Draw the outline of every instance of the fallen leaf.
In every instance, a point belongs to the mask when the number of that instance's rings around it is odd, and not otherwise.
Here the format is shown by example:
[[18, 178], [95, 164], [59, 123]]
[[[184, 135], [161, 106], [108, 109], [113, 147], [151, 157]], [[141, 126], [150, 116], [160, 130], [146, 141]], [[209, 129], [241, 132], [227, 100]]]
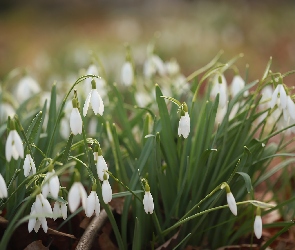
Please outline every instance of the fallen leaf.
[[25, 249], [26, 250], [46, 250], [50, 249], [48, 248], [43, 245], [41, 240], [37, 241], [35, 241], [28, 245]]
[[170, 250], [171, 248], [171, 243], [173, 243], [173, 240], [176, 240], [180, 231], [179, 231], [175, 234], [168, 240], [163, 244], [156, 249], [157, 250], [167, 249], [168, 246]]

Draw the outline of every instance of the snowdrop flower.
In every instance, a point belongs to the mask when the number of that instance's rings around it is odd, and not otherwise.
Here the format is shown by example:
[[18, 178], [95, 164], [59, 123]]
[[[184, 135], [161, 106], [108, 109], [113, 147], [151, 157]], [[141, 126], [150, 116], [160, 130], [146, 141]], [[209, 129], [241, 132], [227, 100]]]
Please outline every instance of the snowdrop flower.
[[23, 146], [22, 141], [18, 133], [15, 128], [13, 120], [12, 123], [12, 128], [9, 133], [6, 143], [5, 151], [6, 159], [6, 160], [10, 162], [12, 156], [16, 161], [19, 157], [24, 158], [24, 150]]
[[36, 174], [36, 169], [35, 164], [30, 154], [28, 153], [27, 153], [25, 158], [23, 167], [24, 171], [24, 176], [27, 177], [30, 175], [32, 175]]
[[229, 185], [227, 183], [223, 183], [223, 186], [220, 188], [224, 188], [225, 187], [227, 195], [227, 201], [229, 208], [234, 215], [236, 216], [237, 214], [237, 207], [235, 199], [232, 193], [231, 192]]
[[295, 120], [295, 105], [290, 96], [287, 96], [287, 104], [286, 108], [288, 111], [288, 116], [292, 117], [290, 118], [294, 120]]
[[145, 188], [145, 192], [143, 201], [144, 209], [147, 214], [149, 213], [152, 214], [154, 209], [154, 205], [153, 198], [150, 192], [150, 188], [148, 184], [146, 182]]
[[69, 192], [68, 198], [68, 202], [69, 208], [72, 213], [77, 209], [80, 203], [80, 199], [82, 201], [82, 205], [85, 210], [87, 195], [87, 194], [81, 182], [76, 181], [72, 186]]
[[166, 75], [165, 74], [165, 66], [163, 62], [160, 57], [154, 54], [153, 54], [148, 57], [148, 58], [145, 62], [143, 68], [144, 73], [145, 77], [149, 78], [156, 74], [158, 72], [160, 76]]
[[14, 116], [16, 112], [15, 111], [14, 109], [10, 104], [6, 103], [1, 103], [0, 106], [0, 121], [6, 121], [9, 115], [10, 116]]
[[55, 173], [54, 169], [52, 169], [48, 171], [44, 179], [42, 187], [42, 193], [44, 197], [47, 197], [49, 193], [50, 193], [53, 198], [57, 199], [58, 197], [59, 190], [60, 186], [60, 183], [58, 177]]
[[185, 138], [187, 138], [190, 132], [190, 118], [188, 112], [185, 112], [185, 114], [181, 116], [179, 123], [178, 131], [178, 135], [181, 136], [181, 135]]
[[8, 196], [7, 187], [4, 179], [2, 175], [0, 173], [0, 198], [2, 199], [7, 197]]
[[[231, 91], [232, 97], [236, 96], [238, 93], [239, 92], [245, 87], [245, 82], [242, 78], [241, 76], [237, 75], [235, 75], [232, 81], [231, 87]], [[249, 95], [249, 91], [248, 90], [243, 93], [244, 98], [245, 97], [247, 97]]]
[[272, 98], [270, 104], [271, 108], [275, 108], [273, 107], [277, 104], [279, 108], [284, 109], [286, 108], [287, 104], [287, 96], [283, 85], [282, 84], [278, 84], [272, 95]]
[[126, 61], [123, 65], [121, 71], [121, 77], [122, 83], [126, 86], [128, 86], [132, 85], [132, 84], [134, 80], [134, 74], [132, 65], [130, 61]]
[[83, 116], [86, 116], [89, 106], [90, 102], [93, 110], [95, 114], [99, 114], [102, 115], [104, 110], [104, 105], [100, 95], [99, 94], [96, 88], [96, 83], [93, 79], [91, 83], [92, 85], [92, 89], [88, 95], [85, 102], [83, 109]]
[[260, 239], [262, 235], [262, 223], [261, 212], [260, 207], [257, 207], [256, 215], [254, 223], [254, 230], [255, 236], [258, 238], [256, 239]]
[[165, 68], [167, 73], [171, 76], [177, 75], [179, 73], [180, 69], [178, 62], [173, 58], [174, 59], [172, 59], [169, 61], [165, 62]]
[[87, 217], [91, 217], [95, 211], [96, 215], [97, 216], [98, 216], [100, 212], [100, 204], [96, 191], [91, 191], [91, 192], [86, 201], [85, 213]]
[[110, 184], [108, 180], [108, 176], [105, 174], [104, 173], [104, 178], [102, 186], [102, 194], [103, 200], [106, 204], [110, 202], [112, 199], [112, 190]]
[[71, 130], [74, 135], [81, 134], [82, 134], [82, 119], [80, 113], [78, 109], [77, 103], [77, 99], [75, 98], [73, 98], [72, 103], [73, 107], [70, 118], [70, 126]]
[[104, 179], [104, 173], [107, 177], [107, 179], [109, 178], [109, 174], [105, 171], [108, 170], [107, 164], [103, 156], [102, 155], [100, 147], [99, 150], [97, 160], [96, 166], [97, 168], [97, 173], [100, 180], [103, 181]]
[[55, 221], [58, 217], [62, 217], [65, 220], [67, 217], [67, 207], [65, 203], [63, 202], [56, 201], [54, 204], [53, 211], [53, 216], [52, 216]]
[[218, 93], [219, 95], [219, 106], [220, 108], [224, 108], [226, 106], [228, 97], [227, 96], [227, 83], [225, 77], [222, 75], [216, 75], [214, 79], [213, 80], [213, 85], [210, 94], [211, 99], [217, 98], [216, 97]]
[[16, 94], [17, 100], [21, 103], [28, 99], [29, 98], [34, 94], [40, 92], [40, 88], [38, 83], [31, 77], [27, 75], [20, 79], [16, 89]]

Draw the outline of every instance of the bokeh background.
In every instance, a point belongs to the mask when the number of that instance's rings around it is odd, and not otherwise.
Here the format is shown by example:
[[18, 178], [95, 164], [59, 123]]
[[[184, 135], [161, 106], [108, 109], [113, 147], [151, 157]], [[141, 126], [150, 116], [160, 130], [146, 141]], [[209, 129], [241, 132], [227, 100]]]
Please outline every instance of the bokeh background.
[[[115, 79], [125, 58], [125, 43], [129, 43], [132, 49], [135, 62], [142, 63], [146, 56], [146, 48], [148, 43], [157, 37], [156, 42], [156, 52], [165, 61], [175, 57], [178, 61], [184, 74], [187, 75], [210, 61], [220, 50], [224, 50], [223, 61], [227, 60], [241, 52], [246, 56], [237, 63], [243, 75], [246, 63], [250, 65], [249, 72], [250, 80], [259, 78], [262, 74], [269, 57], [273, 57], [273, 71], [279, 71], [284, 72], [295, 68], [295, 1], [204, 1], [149, 0], [79, 1], [60, 1], [56, 0], [34, 1], [17, 1], [1, 0], [0, 5], [0, 80], [13, 69], [18, 67], [25, 68], [43, 85], [52, 84], [52, 80], [59, 80], [69, 76], [70, 71], [76, 72], [80, 68], [87, 68], [91, 61], [90, 51], [94, 51], [100, 58], [106, 68], [108, 75], [113, 74]], [[295, 79], [292, 75], [285, 80], [288, 85], [293, 85]]]

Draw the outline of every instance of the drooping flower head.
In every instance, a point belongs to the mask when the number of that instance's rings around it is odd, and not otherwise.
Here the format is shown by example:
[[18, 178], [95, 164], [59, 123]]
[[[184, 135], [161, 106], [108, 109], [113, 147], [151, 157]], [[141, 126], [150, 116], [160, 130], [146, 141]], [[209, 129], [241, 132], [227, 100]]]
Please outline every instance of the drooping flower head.
[[78, 109], [77, 99], [75, 98], [73, 98], [72, 101], [73, 108], [71, 113], [70, 120], [70, 126], [71, 130], [74, 135], [81, 134], [82, 134], [82, 119], [80, 113]]
[[258, 238], [256, 239], [260, 239], [262, 235], [262, 225], [261, 210], [259, 206], [258, 206], [256, 211], [256, 215], [254, 223], [254, 230], [255, 236]]
[[95, 114], [99, 114], [102, 115], [104, 111], [104, 105], [101, 97], [98, 92], [96, 88], [96, 84], [95, 80], [90, 81], [92, 85], [92, 89], [88, 95], [85, 102], [83, 109], [83, 116], [86, 116], [89, 106], [90, 102], [91, 104], [91, 106]]
[[146, 181], [145, 188], [145, 192], [143, 202], [145, 212], [148, 214], [148, 213], [152, 214], [154, 209], [154, 205], [153, 198], [150, 192], [150, 188], [147, 182]]
[[108, 175], [107, 176], [107, 180], [109, 178], [109, 174], [106, 172], [108, 169], [107, 163], [102, 155], [102, 151], [100, 147], [98, 145], [95, 150], [97, 153], [97, 162], [96, 160], [97, 173], [100, 180], [103, 181], [104, 179], [104, 174]]
[[188, 109], [186, 103], [183, 103], [182, 106], [183, 108], [181, 110], [181, 117], [179, 122], [178, 131], [178, 136], [182, 136], [181, 135], [185, 138], [187, 138], [190, 132], [190, 117], [188, 113]]
[[85, 213], [87, 217], [91, 217], [94, 213], [94, 211], [97, 217], [100, 213], [100, 204], [96, 191], [96, 187], [97, 187], [96, 183], [94, 184], [93, 184], [91, 193], [89, 195], [87, 198], [86, 202]]
[[49, 169], [49, 171], [47, 172], [43, 182], [42, 189], [42, 193], [45, 198], [47, 198], [48, 194], [51, 194], [52, 197], [56, 199], [58, 198], [59, 188], [60, 190], [60, 184], [58, 176], [56, 175], [52, 164], [50, 164]]
[[110, 184], [108, 180], [108, 177], [105, 173], [103, 177], [104, 178], [102, 186], [102, 194], [103, 200], [106, 204], [110, 202], [112, 199], [112, 190]]
[[27, 177], [30, 175], [36, 174], [36, 169], [35, 164], [30, 153], [28, 152], [27, 152], [24, 162], [23, 168], [24, 170], [24, 176]]
[[211, 99], [215, 99], [218, 93], [219, 95], [219, 106], [220, 108], [224, 108], [226, 106], [228, 98], [227, 87], [227, 83], [225, 77], [222, 75], [216, 75], [213, 79], [213, 85], [210, 94]]
[[8, 135], [6, 143], [5, 152], [6, 160], [10, 162], [12, 157], [13, 157], [16, 161], [19, 157], [24, 158], [24, 149], [21, 138], [16, 130], [15, 126], [14, 121], [9, 119], [10, 121], [10, 129], [11, 129]]
[[123, 65], [121, 71], [121, 79], [122, 83], [126, 86], [131, 86], [134, 80], [134, 74], [133, 67], [130, 61], [126, 61]]
[[221, 189], [225, 188], [226, 189], [227, 197], [227, 201], [229, 208], [234, 215], [237, 216], [237, 207], [235, 199], [232, 193], [231, 192], [230, 188], [228, 184], [224, 182], [221, 187]]

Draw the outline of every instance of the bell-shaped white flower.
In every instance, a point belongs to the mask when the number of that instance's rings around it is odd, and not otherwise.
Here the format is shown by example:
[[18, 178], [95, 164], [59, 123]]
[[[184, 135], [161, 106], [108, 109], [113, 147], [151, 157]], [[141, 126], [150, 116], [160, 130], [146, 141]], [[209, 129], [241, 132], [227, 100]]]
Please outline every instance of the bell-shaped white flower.
[[40, 92], [40, 88], [38, 83], [31, 77], [27, 75], [22, 78], [21, 79], [18, 84], [16, 90], [16, 99], [21, 103], [29, 98], [34, 94]]
[[72, 213], [77, 210], [78, 207], [80, 203], [80, 199], [82, 201], [82, 205], [85, 210], [86, 198], [87, 200], [87, 194], [81, 182], [75, 182], [72, 186], [69, 192], [68, 197], [68, 202], [69, 208]]
[[230, 209], [232, 213], [236, 216], [237, 216], [237, 207], [235, 199], [232, 193], [231, 192], [227, 192], [227, 202]]
[[85, 213], [87, 217], [91, 217], [95, 211], [96, 216], [98, 216], [100, 212], [100, 204], [96, 191], [91, 191], [90, 195], [87, 197], [85, 209]]
[[160, 76], [166, 75], [165, 74], [166, 72], [164, 63], [163, 62], [160, 57], [154, 54], [150, 55], [146, 61], [145, 61], [143, 70], [144, 72], [145, 77], [149, 78], [156, 74], [158, 72]]
[[134, 80], [134, 73], [133, 68], [131, 62], [127, 61], [123, 64], [121, 71], [121, 78], [122, 82], [125, 86], [129, 86], [132, 85], [132, 84]]
[[67, 207], [65, 203], [63, 202], [55, 201], [53, 209], [53, 216], [52, 216], [55, 221], [58, 217], [62, 217], [65, 220], [67, 217]]
[[173, 58], [174, 59], [172, 59], [169, 61], [165, 62], [165, 66], [166, 72], [169, 74], [167, 75], [173, 76], [177, 75], [179, 73], [180, 69], [178, 62]]
[[213, 80], [213, 85], [210, 94], [211, 99], [217, 98], [216, 97], [218, 93], [219, 95], [219, 106], [217, 107], [223, 108], [226, 106], [228, 98], [227, 91], [227, 83], [225, 77], [222, 75], [216, 75]]
[[[245, 86], [245, 82], [241, 76], [237, 75], [235, 75], [232, 81], [231, 88], [231, 93], [232, 97], [236, 96], [238, 92], [240, 92]], [[249, 95], [249, 91], [248, 90], [243, 93], [244, 97], [247, 97]]]
[[104, 175], [104, 178], [102, 186], [102, 194], [103, 200], [106, 204], [110, 202], [112, 199], [112, 190], [109, 182], [107, 178], [107, 175]]
[[184, 112], [186, 113], [182, 116], [181, 117], [179, 122], [178, 131], [178, 136], [182, 136], [181, 135], [185, 138], [187, 138], [190, 132], [190, 117], [188, 113], [189, 112]]
[[154, 205], [153, 198], [150, 192], [150, 188], [147, 182], [145, 185], [145, 192], [143, 202], [145, 212], [148, 214], [148, 213], [152, 214], [154, 209]]
[[3, 199], [1, 198], [6, 198], [8, 195], [6, 183], [2, 175], [0, 173], [0, 198]]
[[[49, 208], [44, 208], [42, 204], [42, 202], [37, 202], [37, 198], [39, 200], [36, 196], [36, 200], [33, 204], [31, 208], [31, 213], [29, 214], [33, 217], [29, 219], [28, 226], [28, 231], [31, 232], [34, 228], [34, 230], [36, 233], [40, 230], [39, 229], [41, 225], [43, 229], [46, 234], [48, 229], [47, 222], [45, 216], [40, 216], [40, 214], [47, 213], [49, 210]], [[50, 205], [48, 201], [47, 200], [48, 204], [46, 206]], [[36, 214], [38, 214], [38, 217], [36, 217]], [[50, 208], [51, 210], [51, 207]]]
[[38, 214], [42, 214], [44, 213], [48, 215], [49, 214], [50, 219], [52, 216], [52, 209], [50, 204], [48, 200], [47, 200], [41, 193], [36, 196], [35, 207], [35, 209]]
[[82, 119], [79, 111], [77, 107], [77, 101], [75, 97], [72, 101], [73, 105], [73, 108], [70, 117], [70, 126], [71, 130], [74, 135], [81, 134], [82, 134]]
[[287, 105], [287, 95], [285, 91], [284, 86], [282, 84], [278, 84], [272, 95], [272, 98], [270, 104], [271, 108], [275, 108], [273, 107], [277, 104], [281, 109], [285, 109]]
[[52, 197], [56, 199], [58, 198], [59, 188], [60, 190], [60, 184], [58, 176], [55, 173], [54, 169], [50, 170], [52, 171], [48, 171], [44, 179], [42, 187], [42, 193], [45, 198], [49, 195], [47, 194], [51, 194]]
[[12, 156], [16, 161], [19, 157], [24, 158], [24, 150], [23, 146], [22, 141], [18, 133], [15, 129], [12, 130], [10, 130], [6, 143], [5, 152], [7, 162], [8, 161], [10, 161]]
[[100, 180], [103, 181], [104, 179], [104, 174], [108, 175], [107, 176], [107, 180], [109, 178], [109, 174], [105, 171], [108, 170], [107, 164], [103, 156], [101, 155], [99, 155], [97, 161], [96, 165], [97, 169], [97, 173]]
[[24, 176], [27, 177], [30, 175], [32, 175], [36, 174], [36, 169], [35, 164], [30, 154], [28, 153], [25, 158], [23, 167], [24, 171]]
[[254, 230], [255, 236], [259, 239], [261, 238], [262, 234], [262, 224], [261, 211], [260, 207], [257, 207], [255, 220], [254, 223]]
[[9, 115], [10, 116], [14, 116], [16, 112], [15, 111], [13, 107], [9, 104], [7, 103], [3, 103], [3, 99], [2, 102], [0, 105], [0, 121], [6, 121]]
[[92, 89], [88, 95], [85, 102], [83, 109], [83, 116], [86, 116], [88, 111], [89, 105], [91, 102], [91, 106], [95, 114], [99, 114], [102, 115], [104, 111], [104, 105], [101, 97], [98, 92], [96, 88], [96, 84], [94, 80], [92, 80]]

